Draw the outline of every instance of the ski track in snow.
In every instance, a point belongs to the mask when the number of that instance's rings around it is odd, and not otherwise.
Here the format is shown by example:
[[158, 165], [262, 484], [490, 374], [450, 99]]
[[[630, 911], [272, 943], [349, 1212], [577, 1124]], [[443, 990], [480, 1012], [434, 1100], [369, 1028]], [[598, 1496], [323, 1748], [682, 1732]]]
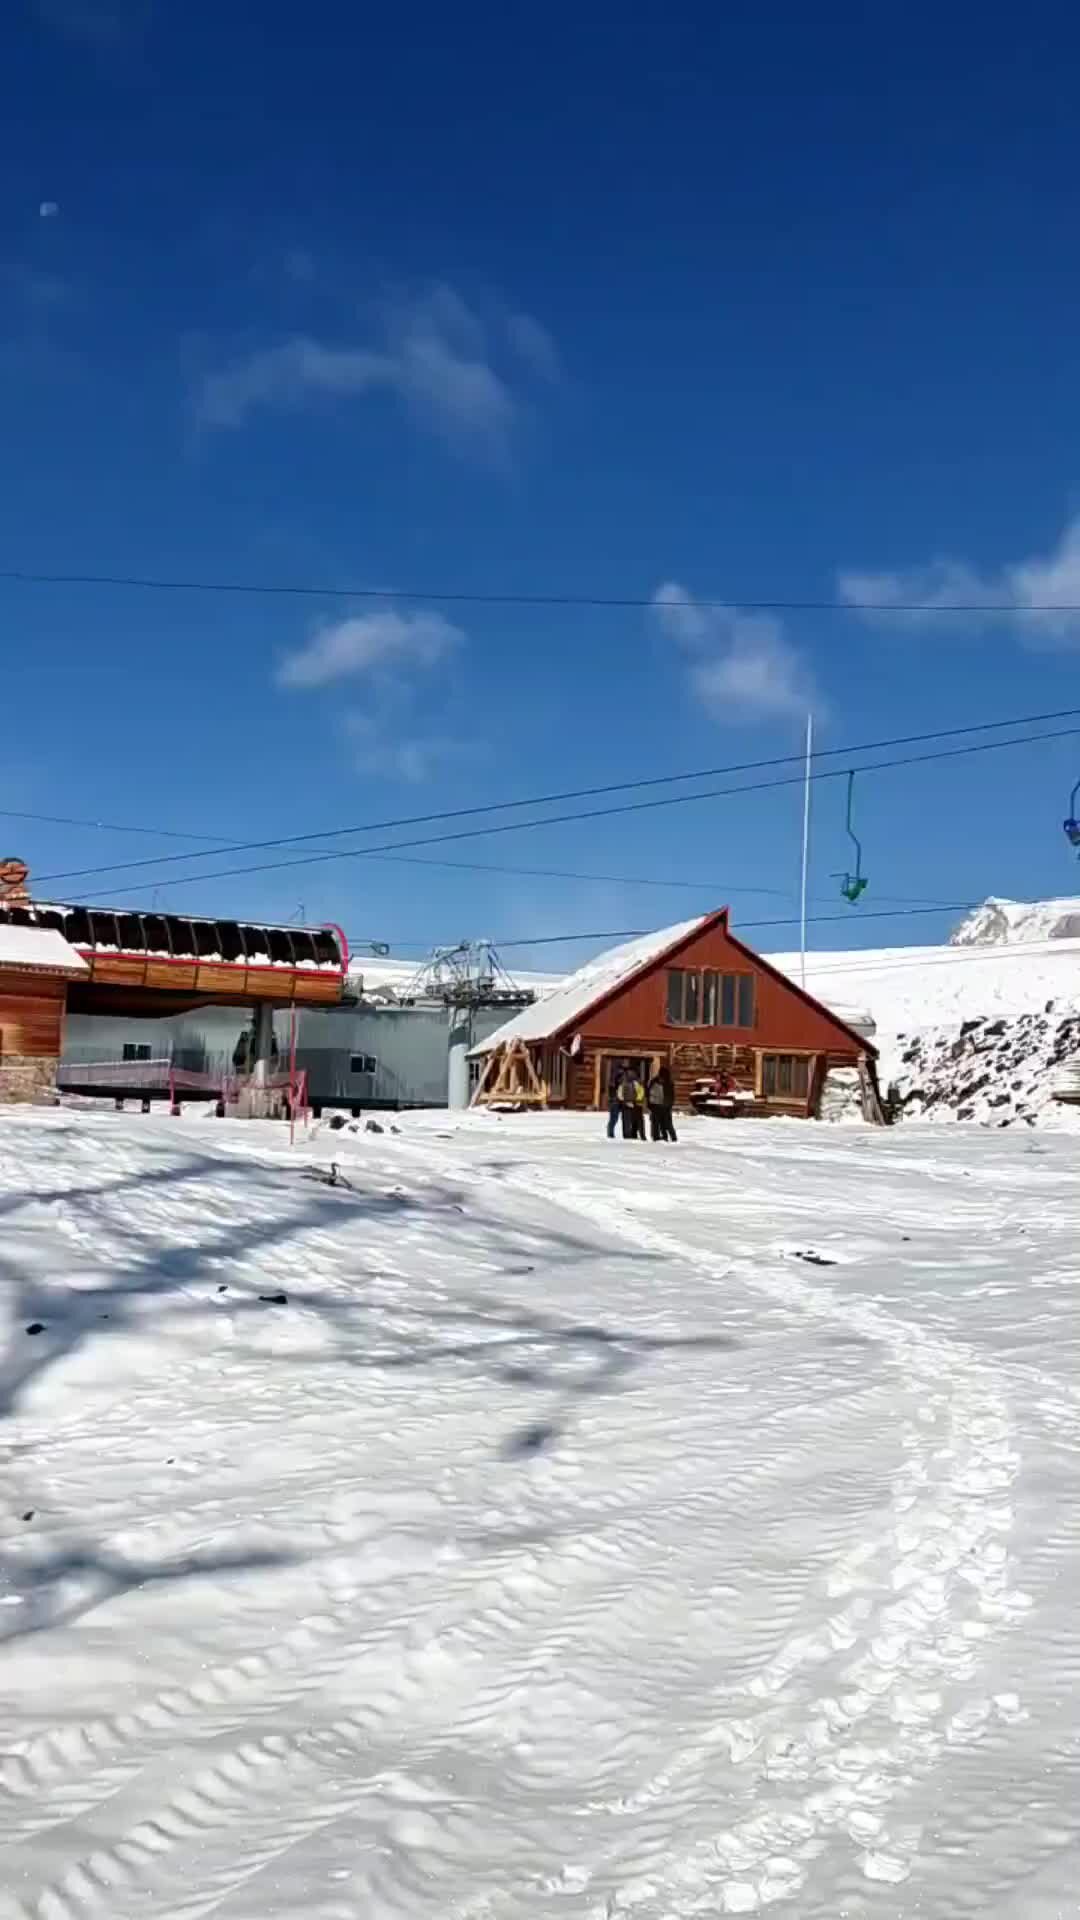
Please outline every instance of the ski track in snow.
[[[324, 1133], [290, 1157], [277, 1130], [32, 1114], [3, 1118], [3, 1300], [14, 1309], [3, 1370], [0, 1662], [0, 1920], [399, 1915], [511, 1920], [530, 1913], [650, 1920], [778, 1907], [800, 1915], [1072, 1914], [1078, 1860], [1075, 1602], [1080, 1561], [1080, 1419], [1070, 1250], [1077, 1220], [1065, 1143], [832, 1129], [693, 1127], [675, 1154], [601, 1140], [594, 1121], [414, 1119], [398, 1140]], [[351, 1195], [303, 1181], [303, 1167], [335, 1157], [349, 1170]], [[284, 1287], [288, 1309], [256, 1299]]]

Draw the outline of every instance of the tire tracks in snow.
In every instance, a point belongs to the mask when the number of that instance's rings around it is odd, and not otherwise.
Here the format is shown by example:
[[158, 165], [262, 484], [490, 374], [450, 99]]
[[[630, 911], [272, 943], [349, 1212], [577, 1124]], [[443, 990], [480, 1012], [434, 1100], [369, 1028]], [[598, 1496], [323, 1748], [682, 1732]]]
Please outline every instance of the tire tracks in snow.
[[[100, 1847], [71, 1865], [32, 1899], [0, 1913], [45, 1920], [96, 1911], [201, 1914], [324, 1823], [327, 1794], [334, 1790], [333, 1820], [367, 1803], [328, 1777], [320, 1761], [335, 1740], [350, 1753], [350, 1774], [388, 1741], [408, 1740], [408, 1764], [428, 1745], [436, 1755], [455, 1726], [446, 1716], [457, 1701], [461, 1725], [491, 1727], [507, 1700], [559, 1665], [560, 1653], [577, 1636], [616, 1641], [620, 1603], [637, 1604], [634, 1561], [627, 1569], [604, 1539], [602, 1502], [593, 1544], [588, 1534], [547, 1552], [503, 1550], [504, 1567], [479, 1574], [471, 1563], [448, 1585], [446, 1567], [428, 1619], [416, 1606], [417, 1590], [430, 1591], [430, 1572], [413, 1577], [388, 1618], [383, 1591], [357, 1631], [362, 1588], [348, 1595], [336, 1613], [307, 1621], [268, 1648], [211, 1670], [191, 1689], [169, 1688], [133, 1712], [49, 1733], [6, 1757], [1, 1777], [10, 1797], [9, 1844], [77, 1819], [120, 1793], [155, 1756], [211, 1738], [247, 1735], [108, 1847]], [[252, 1722], [275, 1717], [349, 1673], [355, 1689], [365, 1662], [373, 1669], [365, 1708], [318, 1732], [251, 1737]], [[653, 1488], [657, 1498], [679, 1492], [683, 1465], [673, 1457]], [[501, 1677], [484, 1684], [491, 1660], [525, 1643]], [[438, 1683], [430, 1711], [423, 1703], [433, 1677]], [[755, 1475], [769, 1471], [768, 1456], [752, 1463]], [[287, 1793], [290, 1814], [283, 1825], [279, 1811]], [[476, 1585], [489, 1589], [477, 1606]]]
[[[914, 1773], [931, 1767], [946, 1747], [978, 1738], [990, 1718], [1024, 1717], [1013, 1696], [971, 1697], [982, 1640], [1025, 1615], [1029, 1599], [1010, 1587], [1005, 1539], [1011, 1523], [1008, 1493], [1019, 1467], [1007, 1398], [995, 1373], [957, 1342], [929, 1337], [872, 1302], [844, 1300], [826, 1286], [789, 1273], [766, 1274], [743, 1256], [719, 1262], [695, 1246], [633, 1216], [633, 1239], [718, 1281], [731, 1274], [766, 1297], [820, 1320], [833, 1320], [888, 1349], [917, 1408], [903, 1435], [906, 1462], [895, 1479], [888, 1532], [836, 1568], [830, 1586], [837, 1597], [884, 1581], [867, 1579], [871, 1561], [885, 1555], [890, 1597], [855, 1601], [830, 1624], [828, 1638], [796, 1633], [747, 1689], [754, 1701], [782, 1704], [800, 1670], [812, 1669], [837, 1649], [850, 1653], [843, 1692], [813, 1698], [790, 1724], [767, 1732], [764, 1722], [719, 1720], [707, 1740], [737, 1766], [754, 1756], [757, 1779], [781, 1786], [787, 1807], [740, 1820], [671, 1858], [672, 1789], [703, 1757], [693, 1749], [677, 1756], [627, 1806], [639, 1817], [634, 1866], [620, 1888], [585, 1908], [589, 1920], [602, 1920], [635, 1907], [665, 1915], [752, 1910], [800, 1892], [810, 1862], [837, 1836], [847, 1836], [868, 1879], [897, 1882], [907, 1879], [917, 1835], [887, 1825], [886, 1810]], [[627, 1215], [569, 1182], [559, 1188], [562, 1202], [611, 1233], [627, 1236]], [[931, 1444], [927, 1432], [940, 1413], [947, 1427], [944, 1447]], [[644, 1815], [650, 1803], [662, 1810], [650, 1836]]]

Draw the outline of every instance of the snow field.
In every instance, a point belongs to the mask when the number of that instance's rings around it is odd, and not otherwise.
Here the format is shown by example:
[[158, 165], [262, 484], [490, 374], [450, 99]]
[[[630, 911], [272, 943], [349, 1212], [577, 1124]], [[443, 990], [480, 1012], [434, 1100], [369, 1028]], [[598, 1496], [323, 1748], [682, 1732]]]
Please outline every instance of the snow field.
[[[687, 1123], [677, 1150], [606, 1140], [596, 1118], [415, 1115], [397, 1136], [320, 1132], [290, 1155], [275, 1126], [36, 1111], [0, 1116], [3, 1514], [0, 1535], [0, 1915], [4, 1920], [222, 1916], [664, 1917], [773, 1908], [802, 1916], [1071, 1913], [1077, 1866], [1080, 1401], [1073, 1250], [1079, 1208], [1068, 1138], [902, 1127], [891, 1134], [788, 1123]], [[333, 1158], [352, 1184], [343, 1190], [306, 1177]]]

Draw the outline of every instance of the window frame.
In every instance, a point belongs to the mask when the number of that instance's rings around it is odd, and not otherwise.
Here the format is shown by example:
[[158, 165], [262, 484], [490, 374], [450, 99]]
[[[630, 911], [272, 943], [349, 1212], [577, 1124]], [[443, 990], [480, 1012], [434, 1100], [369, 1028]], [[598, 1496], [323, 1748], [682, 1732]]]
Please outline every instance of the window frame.
[[[378, 1070], [378, 1057], [364, 1051], [350, 1052], [349, 1061], [349, 1077], [374, 1077]], [[357, 1062], [364, 1063], [357, 1066]]]
[[756, 1026], [756, 973], [750, 969], [733, 970], [668, 967], [666, 971], [664, 1025], [694, 1030], [724, 1030], [751, 1032]]
[[122, 1042], [122, 1064], [143, 1064], [153, 1059], [152, 1042]]
[[[759, 1053], [758, 1095], [761, 1099], [789, 1104], [809, 1101], [813, 1078], [813, 1070], [816, 1054], [812, 1051], [784, 1049], [770, 1049]], [[785, 1068], [789, 1083], [786, 1088], [780, 1084]], [[773, 1087], [769, 1088], [770, 1068], [773, 1069]], [[801, 1087], [795, 1084], [800, 1076], [804, 1082]]]

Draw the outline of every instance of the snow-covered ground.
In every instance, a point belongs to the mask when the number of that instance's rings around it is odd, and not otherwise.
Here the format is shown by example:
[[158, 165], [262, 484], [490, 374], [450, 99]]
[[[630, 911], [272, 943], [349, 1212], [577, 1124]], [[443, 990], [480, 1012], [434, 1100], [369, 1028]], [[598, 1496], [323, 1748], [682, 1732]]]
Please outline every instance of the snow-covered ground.
[[[324, 1131], [291, 1153], [280, 1126], [26, 1109], [0, 1113], [0, 1414], [0, 1915], [3, 1920], [518, 1920], [519, 1915], [648, 1920], [766, 1909], [808, 1920], [1073, 1916], [1080, 1873], [1080, 1323], [1076, 1255], [1080, 1199], [1073, 1142], [1048, 1134], [686, 1122], [677, 1149], [607, 1141], [596, 1118], [414, 1115], [381, 1135]], [[308, 1175], [334, 1158], [352, 1184], [332, 1188]]]

